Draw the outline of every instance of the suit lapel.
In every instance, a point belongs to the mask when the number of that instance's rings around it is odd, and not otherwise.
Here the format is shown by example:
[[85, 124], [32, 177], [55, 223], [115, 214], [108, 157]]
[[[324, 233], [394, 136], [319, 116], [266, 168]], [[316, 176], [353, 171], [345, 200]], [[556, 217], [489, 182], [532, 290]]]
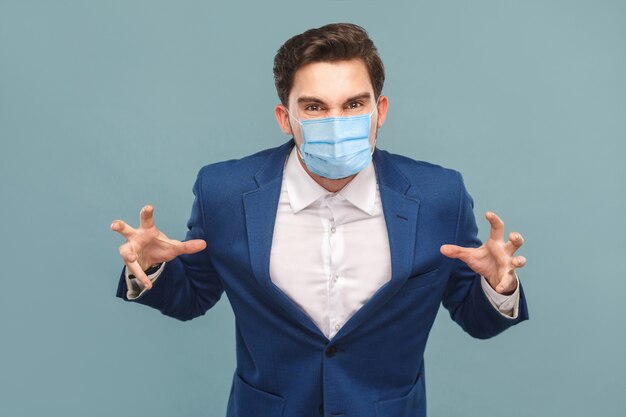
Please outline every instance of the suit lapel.
[[271, 153], [265, 165], [256, 173], [255, 178], [258, 188], [245, 193], [243, 197], [251, 267], [254, 274], [261, 287], [268, 297], [272, 299], [274, 305], [280, 306], [286, 313], [287, 317], [293, 317], [318, 336], [325, 337], [309, 317], [281, 290], [272, 281], [269, 273], [271, 246], [278, 204], [280, 196], [285, 161], [294, 142], [291, 140]]
[[389, 154], [377, 151], [375, 155], [379, 188], [390, 245], [392, 268], [392, 276], [391, 280], [394, 285], [403, 283], [410, 274], [413, 266], [413, 257], [417, 232], [417, 218], [419, 207], [419, 199], [407, 195], [411, 185], [409, 181], [395, 166], [390, 160]]

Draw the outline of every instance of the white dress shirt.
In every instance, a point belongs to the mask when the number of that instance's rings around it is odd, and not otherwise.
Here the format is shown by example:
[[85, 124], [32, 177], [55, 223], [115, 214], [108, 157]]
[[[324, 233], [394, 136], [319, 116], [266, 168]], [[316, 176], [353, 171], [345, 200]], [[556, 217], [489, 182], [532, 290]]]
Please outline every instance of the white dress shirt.
[[[355, 312], [367, 302], [377, 290], [391, 278], [391, 259], [387, 232], [373, 163], [371, 163], [340, 191], [333, 193], [320, 186], [305, 171], [297, 157], [297, 152], [292, 151], [287, 159], [276, 216], [270, 258], [270, 275], [273, 283], [307, 314], [327, 338], [331, 339]], [[508, 296], [497, 293], [482, 276], [481, 285], [492, 305], [506, 317], [517, 318], [519, 303], [519, 286], [513, 294]], [[143, 286], [135, 279], [131, 279], [126, 271], [127, 299], [139, 298], [144, 292]], [[148, 278], [156, 281], [163, 267]]]
[[369, 300], [378, 289], [391, 278], [391, 263], [389, 242], [379, 194], [377, 188], [373, 163], [371, 163], [340, 191], [333, 193], [325, 189], [313, 180], [303, 168], [294, 150], [287, 160], [276, 217], [270, 260], [270, 274], [272, 281], [288, 295], [312, 320], [327, 338], [332, 338], [354, 313]]

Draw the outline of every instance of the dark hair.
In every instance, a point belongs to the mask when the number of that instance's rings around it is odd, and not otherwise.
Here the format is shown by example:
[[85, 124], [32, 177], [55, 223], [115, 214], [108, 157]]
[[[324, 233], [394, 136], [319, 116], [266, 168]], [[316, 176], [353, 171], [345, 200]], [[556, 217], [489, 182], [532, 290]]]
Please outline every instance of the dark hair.
[[283, 105], [288, 106], [288, 100], [296, 70], [304, 65], [315, 62], [327, 62], [359, 58], [366, 64], [375, 95], [375, 100], [381, 94], [384, 82], [384, 66], [375, 46], [365, 30], [358, 25], [347, 23], [336, 23], [308, 30], [287, 40], [280, 48], [275, 56], [273, 69], [276, 88], [280, 100]]

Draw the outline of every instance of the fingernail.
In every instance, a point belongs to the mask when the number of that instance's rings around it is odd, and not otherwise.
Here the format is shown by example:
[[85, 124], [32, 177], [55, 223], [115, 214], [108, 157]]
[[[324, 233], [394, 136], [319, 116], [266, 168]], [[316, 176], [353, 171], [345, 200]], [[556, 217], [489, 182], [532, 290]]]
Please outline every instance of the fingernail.
[[113, 229], [114, 229], [115, 223], [116, 222], [112, 222], [110, 228]]

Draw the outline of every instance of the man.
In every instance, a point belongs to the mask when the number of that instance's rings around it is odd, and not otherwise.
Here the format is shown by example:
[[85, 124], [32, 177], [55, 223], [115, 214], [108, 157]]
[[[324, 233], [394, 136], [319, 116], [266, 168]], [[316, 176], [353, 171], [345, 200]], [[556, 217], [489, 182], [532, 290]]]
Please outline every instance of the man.
[[426, 416], [423, 354], [429, 332], [441, 301], [462, 329], [477, 338], [489, 338], [528, 317], [525, 299], [514, 269], [524, 266], [525, 258], [513, 255], [523, 242], [519, 233], [511, 233], [505, 243], [503, 222], [493, 213], [485, 214], [492, 227], [489, 240], [483, 246], [478, 239], [472, 201], [458, 172], [376, 149], [377, 130], [385, 121], [389, 99], [382, 95], [384, 69], [373, 43], [362, 28], [349, 24], [333, 24], [301, 33], [287, 41], [276, 54], [274, 72], [280, 102], [274, 114], [283, 132], [293, 137], [286, 144], [241, 159], [203, 166], [194, 185], [195, 196], [185, 243], [170, 239], [154, 226], [152, 206], [142, 208], [138, 230], [117, 219], [111, 228], [128, 239], [119, 249], [126, 266], [119, 283], [117, 296], [159, 309], [162, 313], [185, 321], [204, 314], [226, 291], [236, 318], [237, 363], [227, 408], [228, 417], [311, 417], [316, 416], [401, 417]]

